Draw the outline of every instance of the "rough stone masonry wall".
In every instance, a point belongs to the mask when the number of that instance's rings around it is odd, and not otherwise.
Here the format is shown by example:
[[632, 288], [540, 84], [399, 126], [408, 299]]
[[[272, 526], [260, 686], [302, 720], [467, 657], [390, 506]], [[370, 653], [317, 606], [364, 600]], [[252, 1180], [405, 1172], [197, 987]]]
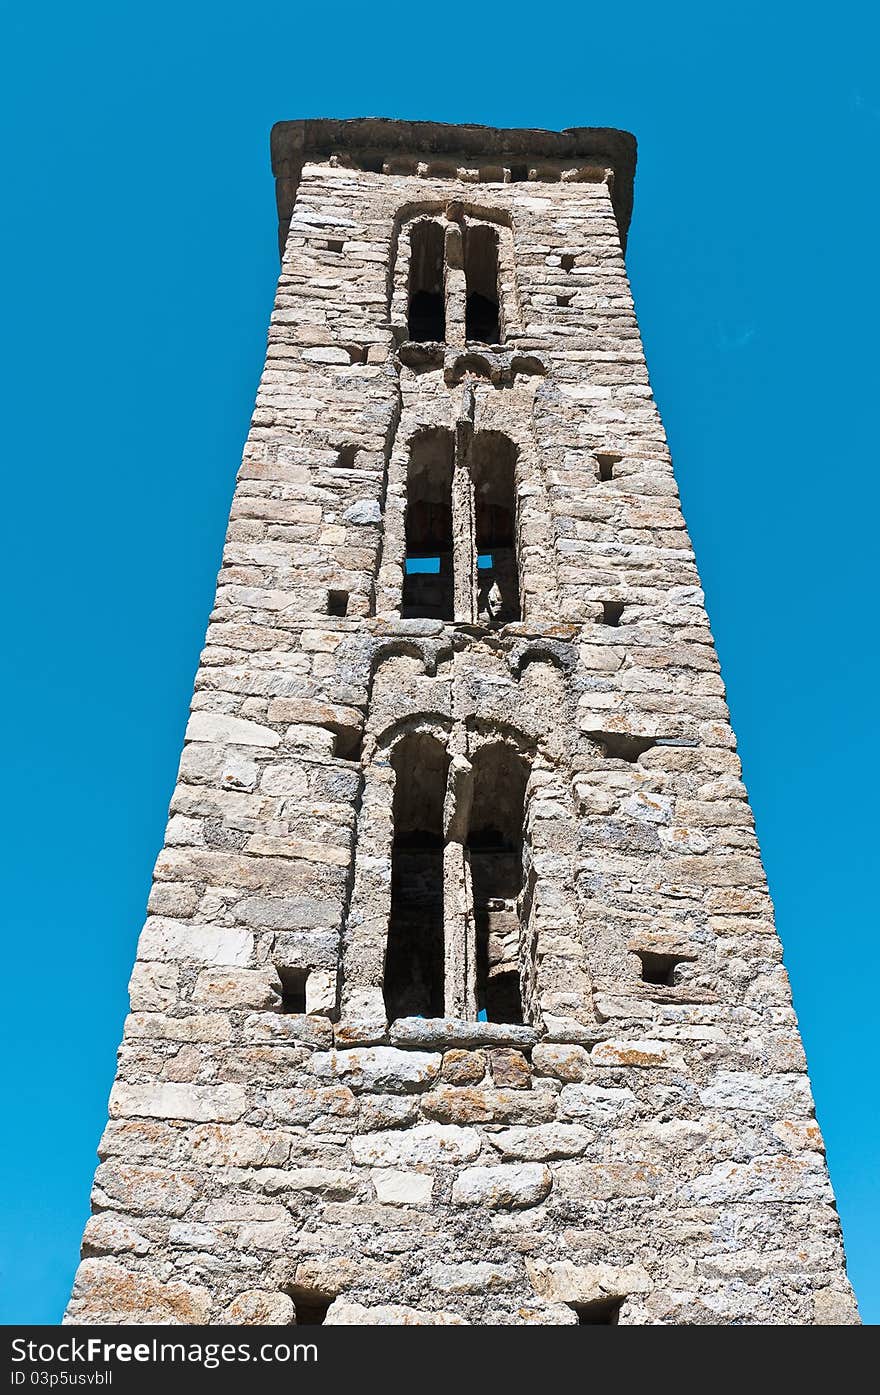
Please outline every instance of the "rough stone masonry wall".
[[[857, 1320], [794, 1012], [698, 577], [643, 356], [607, 181], [494, 182], [364, 172], [325, 161], [303, 166], [270, 328], [268, 355], [238, 482], [176, 789], [131, 983], [131, 1001], [68, 1322], [294, 1322], [295, 1304], [333, 1298], [326, 1323], [577, 1323], [579, 1304], [621, 1298], [620, 1324], [853, 1322]], [[410, 1018], [387, 1026], [380, 993], [389, 886], [394, 741], [412, 731], [433, 732], [465, 771], [492, 740], [512, 743], [528, 762], [527, 827], [534, 891], [521, 947], [529, 1025]], [[515, 440], [524, 620], [504, 627], [397, 619], [407, 444], [415, 430], [464, 422]], [[452, 202], [500, 220], [507, 338], [503, 349], [468, 364], [455, 344], [432, 362], [401, 349], [401, 234], [415, 209], [443, 218]], [[305, 980], [306, 1011], [282, 1011], [281, 986]], [[678, 961], [668, 984], [645, 981], [651, 954]], [[347, 614], [328, 615], [329, 592], [348, 593]]]

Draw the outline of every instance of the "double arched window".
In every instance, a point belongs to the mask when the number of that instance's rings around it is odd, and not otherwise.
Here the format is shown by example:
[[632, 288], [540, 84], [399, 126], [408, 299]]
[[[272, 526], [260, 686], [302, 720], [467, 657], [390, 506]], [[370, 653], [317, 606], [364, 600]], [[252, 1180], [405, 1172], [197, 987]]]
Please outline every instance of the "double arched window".
[[499, 232], [492, 224], [464, 219], [463, 213], [460, 222], [436, 218], [420, 218], [412, 223], [409, 235], [409, 270], [407, 284], [407, 337], [411, 341], [443, 344], [447, 341], [499, 345], [503, 340], [503, 318], [501, 304], [499, 265]]
[[404, 576], [401, 617], [504, 624], [522, 619], [521, 590], [517, 543], [517, 450], [513, 442], [501, 432], [481, 431], [467, 439], [457, 439], [451, 431], [439, 428], [420, 433], [411, 443], [406, 479]]
[[385, 1010], [389, 1020], [410, 1016], [438, 1017], [449, 1016], [508, 1023], [523, 1023], [521, 972], [528, 910], [528, 852], [524, 832], [529, 765], [510, 744], [500, 740], [479, 748], [471, 764], [460, 760], [454, 773], [447, 749], [436, 736], [420, 732], [407, 734], [397, 743], [390, 760], [395, 775], [390, 913], [384, 975]]

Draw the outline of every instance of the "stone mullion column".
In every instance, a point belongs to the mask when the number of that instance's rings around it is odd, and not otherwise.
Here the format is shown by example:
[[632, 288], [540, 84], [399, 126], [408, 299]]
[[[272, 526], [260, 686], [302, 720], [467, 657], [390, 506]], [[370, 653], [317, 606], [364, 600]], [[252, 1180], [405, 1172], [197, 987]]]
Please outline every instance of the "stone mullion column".
[[469, 860], [465, 846], [469, 826], [473, 789], [473, 770], [466, 755], [467, 733], [462, 723], [457, 722], [451, 731], [449, 744], [450, 760], [444, 809], [444, 856], [443, 865], [445, 998], [444, 1010], [446, 1017], [471, 1018], [475, 1017], [475, 983], [473, 901]]
[[465, 345], [466, 319], [466, 279], [465, 275], [462, 231], [459, 225], [452, 223], [447, 226], [445, 237], [445, 295], [446, 343], [453, 348], [463, 349]]
[[468, 386], [463, 391], [462, 405], [456, 419], [455, 432], [455, 450], [452, 485], [452, 513], [454, 588], [454, 623], [473, 624], [477, 616], [477, 570], [474, 490], [470, 464], [470, 449], [473, 436], [473, 417], [474, 409], [473, 390]]

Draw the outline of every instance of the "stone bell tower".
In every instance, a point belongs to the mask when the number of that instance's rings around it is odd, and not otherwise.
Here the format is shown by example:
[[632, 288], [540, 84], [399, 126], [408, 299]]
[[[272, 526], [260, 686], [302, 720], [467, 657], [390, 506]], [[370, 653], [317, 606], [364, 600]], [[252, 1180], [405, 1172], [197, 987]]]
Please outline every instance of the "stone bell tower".
[[633, 137], [615, 130], [527, 131], [369, 119], [280, 123], [272, 134], [283, 256], [266, 361], [237, 487], [175, 793], [131, 983], [131, 1003], [68, 1321], [338, 1324], [814, 1324], [858, 1321], [794, 1013], [700, 585], [642, 350], [623, 259], [636, 157]]

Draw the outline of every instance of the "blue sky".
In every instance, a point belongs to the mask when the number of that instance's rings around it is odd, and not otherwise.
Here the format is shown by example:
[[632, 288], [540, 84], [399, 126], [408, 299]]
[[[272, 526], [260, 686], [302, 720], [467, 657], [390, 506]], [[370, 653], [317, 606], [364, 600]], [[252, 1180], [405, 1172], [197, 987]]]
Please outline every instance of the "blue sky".
[[278, 261], [268, 131], [282, 117], [377, 115], [522, 126], [611, 125], [634, 130], [641, 146], [628, 262], [651, 369], [701, 570], [773, 894], [845, 1231], [850, 1268], [866, 1322], [880, 1319], [877, 1023], [878, 973], [875, 744], [878, 301], [876, 148], [880, 131], [876, 9], [842, 0], [831, 11], [792, 4], [570, 4], [542, 12], [531, 5], [469, 7], [236, 3], [3, 3], [0, 67], [4, 209], [0, 222], [4, 315], [0, 392], [5, 462], [2, 554], [5, 565], [2, 820], [5, 955], [2, 1061], [9, 1078], [0, 1157], [0, 1321], [57, 1322], [69, 1291], [126, 1003], [125, 989], [173, 782], [235, 477], [261, 365]]

